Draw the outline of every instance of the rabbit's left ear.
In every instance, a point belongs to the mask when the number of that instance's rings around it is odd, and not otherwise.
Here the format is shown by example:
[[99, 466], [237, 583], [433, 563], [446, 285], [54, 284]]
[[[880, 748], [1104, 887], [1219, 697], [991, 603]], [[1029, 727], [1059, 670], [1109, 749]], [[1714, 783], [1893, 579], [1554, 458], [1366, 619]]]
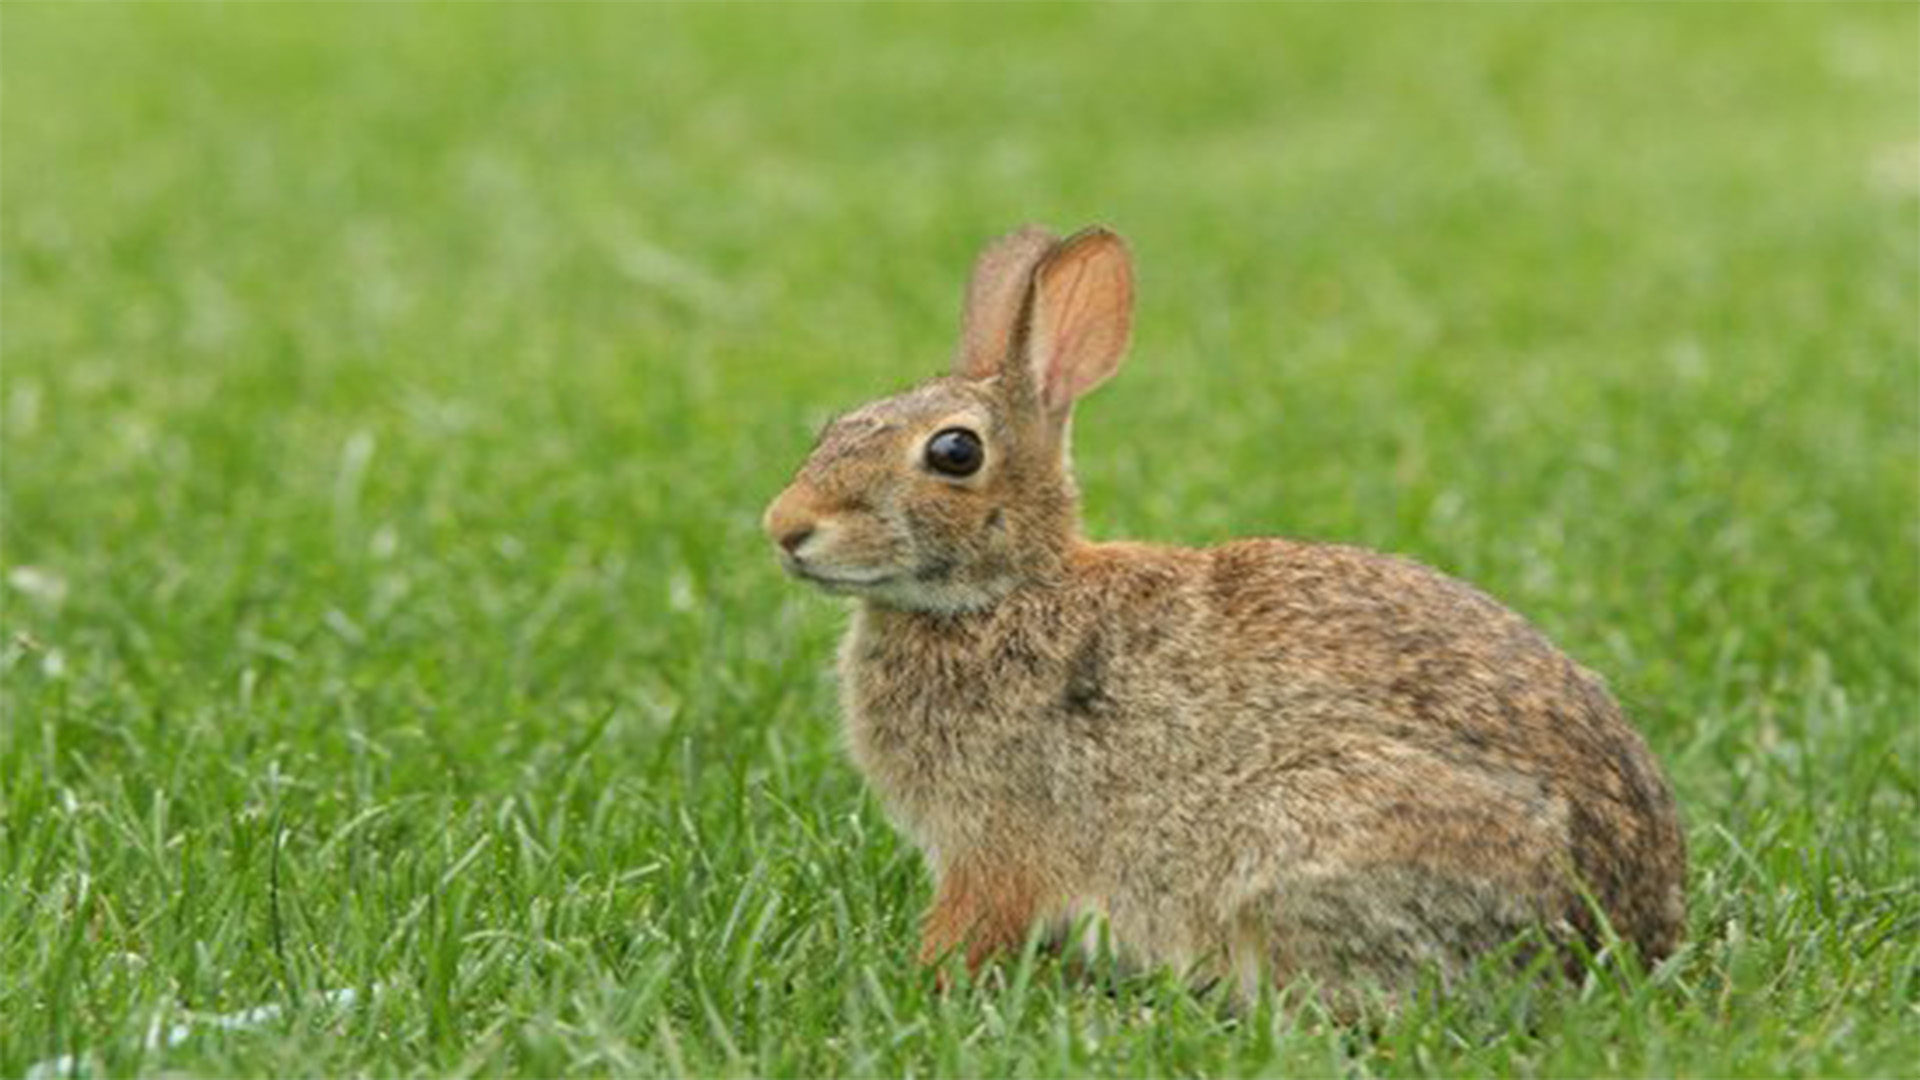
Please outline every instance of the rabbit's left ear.
[[1117, 371], [1129, 341], [1133, 302], [1133, 280], [1130, 256], [1122, 238], [1105, 228], [1086, 228], [1058, 245], [1035, 267], [1025, 345], [1038, 399], [1048, 414], [1063, 417], [1074, 402]]
[[992, 242], [978, 255], [967, 289], [962, 317], [961, 338], [953, 366], [955, 374], [980, 381], [1000, 375], [1017, 348], [1022, 320], [1025, 316], [1035, 268], [1059, 242], [1055, 235], [1043, 228], [1029, 224]]

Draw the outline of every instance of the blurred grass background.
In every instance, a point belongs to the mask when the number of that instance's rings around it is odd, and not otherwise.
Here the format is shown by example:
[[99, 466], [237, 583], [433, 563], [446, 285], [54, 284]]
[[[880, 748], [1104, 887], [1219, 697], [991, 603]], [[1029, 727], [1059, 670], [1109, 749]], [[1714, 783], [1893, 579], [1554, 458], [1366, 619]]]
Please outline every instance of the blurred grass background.
[[[0, 561], [5, 567], [0, 823], [0, 1074], [70, 1051], [120, 1073], [1513, 1073], [1912, 1073], [1920, 983], [1916, 728], [1920, 699], [1920, 21], [1907, 6], [661, 6], [211, 6], [8, 4], [0, 19]], [[1082, 409], [1075, 436], [1092, 533], [1195, 543], [1259, 533], [1338, 539], [1414, 555], [1501, 595], [1615, 684], [1676, 779], [1694, 843], [1694, 948], [1666, 972], [1559, 995], [1498, 984], [1368, 1033], [1236, 1021], [1149, 978], [1104, 995], [1038, 963], [1002, 987], [935, 998], [907, 962], [925, 884], [838, 754], [829, 673], [837, 608], [780, 580], [755, 524], [826, 416], [942, 367], [968, 259], [983, 240], [1027, 220], [1121, 229], [1141, 262], [1141, 313], [1129, 368]], [[288, 1009], [262, 1032], [204, 1032], [165, 1053], [141, 1049], [148, 1025], [268, 1002]], [[310, 992], [363, 987], [371, 1005], [329, 1011]]]

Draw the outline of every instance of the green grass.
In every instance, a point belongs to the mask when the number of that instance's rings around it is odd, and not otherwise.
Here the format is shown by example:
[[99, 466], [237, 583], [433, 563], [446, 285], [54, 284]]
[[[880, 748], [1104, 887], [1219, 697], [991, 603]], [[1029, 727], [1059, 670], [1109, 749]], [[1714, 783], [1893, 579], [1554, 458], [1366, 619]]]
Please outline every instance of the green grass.
[[[1920, 1033], [1920, 339], [1920, 21], [1913, 6], [958, 8], [8, 6], [0, 18], [4, 613], [0, 825], [0, 1076], [72, 1052], [115, 1074], [1913, 1074]], [[1613, 681], [1676, 780], [1693, 849], [1691, 946], [1653, 976], [1611, 970], [1580, 988], [1498, 978], [1364, 1032], [1265, 1011], [1237, 1020], [1161, 978], [1090, 988], [1040, 960], [941, 998], [910, 962], [925, 879], [838, 751], [830, 661], [841, 612], [780, 578], [756, 524], [827, 414], [938, 370], [949, 348], [965, 262], [983, 239], [1027, 219], [1121, 228], [1140, 257], [1142, 308], [1130, 367], [1083, 408], [1076, 438], [1093, 533], [1193, 542], [1266, 533], [1346, 540], [1409, 554], [1481, 583]], [[253, 1032], [206, 1028], [167, 1051], [141, 1049], [148, 1027], [269, 1003], [286, 1012]], [[314, 996], [340, 986], [372, 991], [366, 1005], [334, 1010]]]

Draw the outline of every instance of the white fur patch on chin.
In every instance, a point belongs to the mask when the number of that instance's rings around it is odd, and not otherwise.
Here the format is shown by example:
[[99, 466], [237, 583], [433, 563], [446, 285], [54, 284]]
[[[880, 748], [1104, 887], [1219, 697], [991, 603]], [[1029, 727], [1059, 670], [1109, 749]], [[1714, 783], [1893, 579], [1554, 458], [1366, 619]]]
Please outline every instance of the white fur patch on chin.
[[940, 615], [953, 615], [979, 611], [989, 607], [1005, 594], [1005, 589], [992, 589], [969, 583], [916, 581], [910, 578], [901, 579], [858, 591], [859, 595], [871, 602], [903, 610]]

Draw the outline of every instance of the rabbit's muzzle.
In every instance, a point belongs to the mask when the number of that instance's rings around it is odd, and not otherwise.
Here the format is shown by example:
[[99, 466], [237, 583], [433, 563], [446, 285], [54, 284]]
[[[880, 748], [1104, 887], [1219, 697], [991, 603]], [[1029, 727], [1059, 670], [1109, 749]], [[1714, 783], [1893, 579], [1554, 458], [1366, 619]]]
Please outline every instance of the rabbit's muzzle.
[[794, 576], [833, 591], [869, 587], [887, 582], [897, 576], [887, 559], [876, 548], [874, 529], [857, 520], [851, 509], [837, 509], [824, 499], [815, 486], [802, 481], [791, 485], [774, 500], [763, 516], [762, 527], [775, 546], [784, 569]]

